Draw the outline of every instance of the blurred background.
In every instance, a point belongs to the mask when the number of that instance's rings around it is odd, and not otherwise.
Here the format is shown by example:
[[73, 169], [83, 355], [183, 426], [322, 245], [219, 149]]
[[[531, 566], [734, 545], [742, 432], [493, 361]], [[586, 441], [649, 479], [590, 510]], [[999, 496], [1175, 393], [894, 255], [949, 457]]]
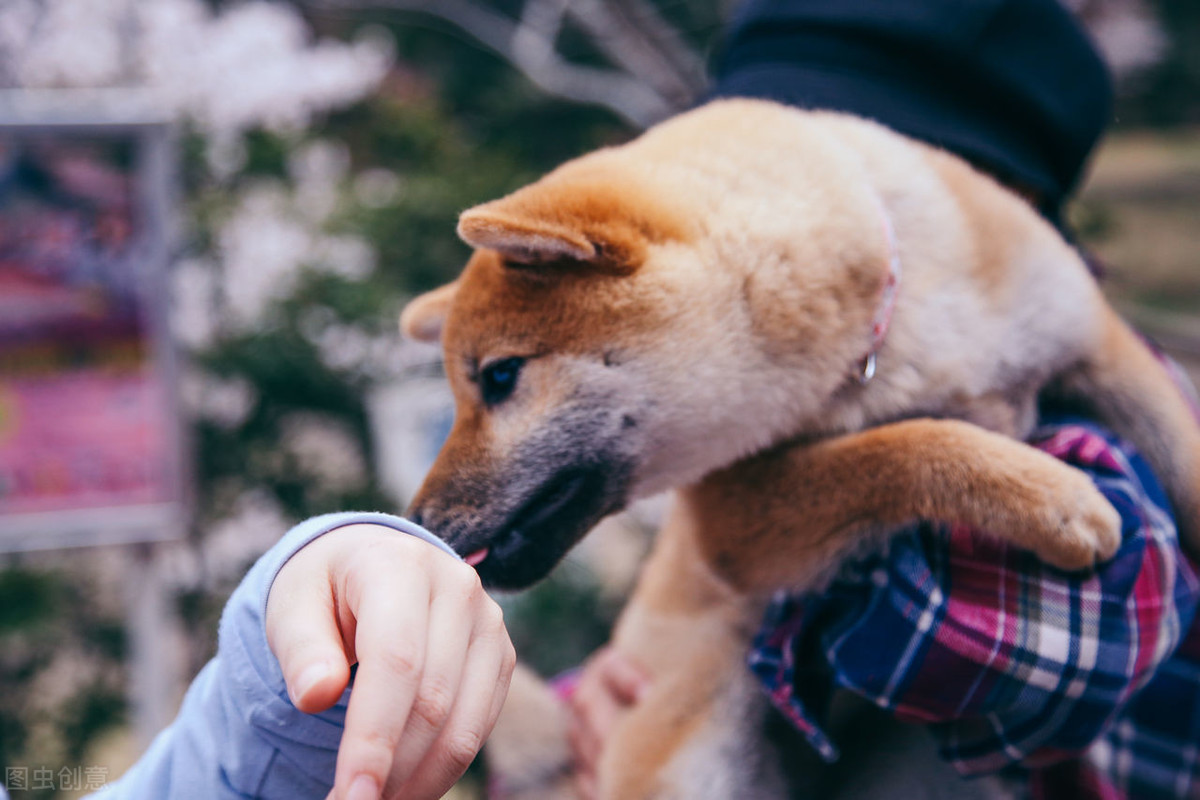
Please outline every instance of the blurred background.
[[[120, 775], [176, 705], [187, 682], [214, 651], [217, 615], [246, 568], [295, 521], [325, 511], [364, 508], [400, 511], [448, 429], [451, 411], [436, 349], [399, 340], [395, 319], [407, 298], [455, 277], [468, 255], [453, 233], [458, 211], [524, 184], [569, 157], [634, 136], [639, 129], [688, 106], [704, 89], [706, 67], [735, 3], [728, 0], [313, 0], [309, 2], [190, 0], [7, 0], [0, 4], [0, 764], [15, 798], [74, 797]], [[1116, 123], [1071, 214], [1083, 240], [1105, 263], [1109, 292], [1119, 307], [1197, 375], [1200, 364], [1200, 4], [1178, 0], [1063, 0], [1085, 20], [1119, 77]], [[521, 657], [548, 674], [575, 664], [604, 639], [656, 519], [654, 503], [611, 521], [538, 590], [504, 600]]]

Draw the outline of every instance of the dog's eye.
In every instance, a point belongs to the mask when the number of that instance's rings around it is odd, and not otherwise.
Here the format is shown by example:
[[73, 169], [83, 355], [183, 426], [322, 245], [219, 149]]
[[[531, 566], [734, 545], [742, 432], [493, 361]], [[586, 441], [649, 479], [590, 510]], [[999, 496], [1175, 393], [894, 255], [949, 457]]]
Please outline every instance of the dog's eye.
[[511, 357], [490, 364], [483, 369], [480, 378], [481, 393], [484, 403], [490, 406], [506, 401], [515, 389], [520, 371], [525, 362], [525, 358]]

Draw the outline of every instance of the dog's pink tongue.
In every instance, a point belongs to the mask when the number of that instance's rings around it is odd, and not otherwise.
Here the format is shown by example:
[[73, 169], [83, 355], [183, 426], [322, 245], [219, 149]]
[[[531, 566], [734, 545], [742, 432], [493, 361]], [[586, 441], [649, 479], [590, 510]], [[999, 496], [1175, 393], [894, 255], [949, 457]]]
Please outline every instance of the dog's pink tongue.
[[465, 563], [471, 566], [476, 566], [488, 556], [489, 549], [485, 547], [470, 554], [464, 558]]

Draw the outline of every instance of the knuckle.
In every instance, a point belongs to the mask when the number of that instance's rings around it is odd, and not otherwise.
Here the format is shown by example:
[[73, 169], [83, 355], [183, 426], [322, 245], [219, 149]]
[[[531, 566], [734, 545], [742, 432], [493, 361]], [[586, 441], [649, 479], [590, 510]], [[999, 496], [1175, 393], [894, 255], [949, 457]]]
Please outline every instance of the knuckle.
[[506, 679], [511, 676], [515, 669], [517, 662], [517, 657], [515, 648], [511, 641], [506, 638], [502, 655], [501, 666], [502, 671]]
[[438, 552], [439, 579], [443, 584], [442, 596], [453, 601], [464, 608], [471, 608], [477, 601], [479, 595], [484, 594], [480, 577], [474, 569], [464, 563], [456, 563]]
[[484, 733], [476, 727], [466, 727], [461, 730], [456, 731], [445, 740], [445, 757], [455, 770], [465, 770], [472, 762], [483, 745], [484, 741]]
[[490, 630], [494, 632], [505, 631], [503, 609], [491, 598], [484, 595], [485, 599], [481, 613], [483, 623]]
[[483, 596], [487, 596], [482, 584], [482, 580], [478, 572], [472, 567], [464, 563], [459, 565], [461, 569], [460, 574], [463, 574], [463, 579], [469, 591], [473, 597]]
[[413, 704], [412, 714], [424, 724], [433, 729], [440, 729], [449, 717], [453, 707], [455, 698], [449, 686], [440, 681], [432, 681], [422, 686]]
[[462, 564], [456, 566], [456, 573], [460, 582], [459, 587], [463, 601], [468, 604], [477, 604], [484, 600], [490, 599], [483, 587], [479, 574], [472, 567]]
[[415, 647], [396, 642], [382, 649], [376, 658], [380, 667], [390, 674], [403, 678], [412, 678], [421, 671], [423, 664], [422, 656]]
[[384, 778], [388, 775], [393, 759], [397, 739], [383, 731], [376, 730], [363, 733], [343, 745], [343, 749], [347, 749], [354, 764], [354, 771], [362, 771], [372, 775], [382, 785]]

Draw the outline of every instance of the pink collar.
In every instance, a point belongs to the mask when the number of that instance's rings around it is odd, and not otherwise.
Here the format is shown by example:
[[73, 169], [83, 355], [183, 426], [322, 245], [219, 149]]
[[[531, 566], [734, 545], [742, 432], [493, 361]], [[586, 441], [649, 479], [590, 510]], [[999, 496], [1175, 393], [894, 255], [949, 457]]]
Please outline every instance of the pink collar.
[[897, 298], [902, 270], [897, 237], [891, 218], [881, 199], [876, 195], [875, 199], [879, 208], [883, 231], [888, 247], [888, 273], [883, 286], [880, 301], [872, 321], [871, 335], [872, 339], [870, 349], [863, 359], [859, 378], [860, 384], [866, 384], [874, 377], [876, 370], [877, 354], [883, 343], [891, 324]]

